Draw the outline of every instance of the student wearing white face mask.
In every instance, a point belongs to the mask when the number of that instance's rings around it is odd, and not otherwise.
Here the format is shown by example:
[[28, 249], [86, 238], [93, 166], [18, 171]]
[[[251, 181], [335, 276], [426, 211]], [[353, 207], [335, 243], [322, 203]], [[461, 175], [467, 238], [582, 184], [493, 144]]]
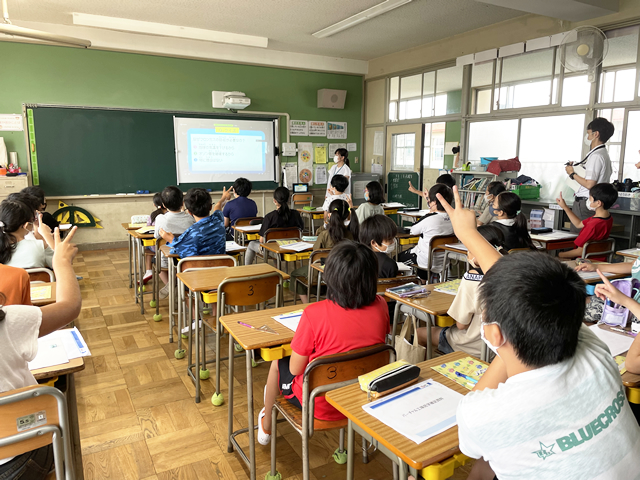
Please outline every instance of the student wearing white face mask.
[[498, 219], [497, 218], [494, 211], [493, 204], [495, 197], [506, 190], [504, 184], [500, 181], [495, 181], [490, 183], [489, 183], [486, 189], [484, 197], [487, 204], [482, 214], [478, 217], [477, 224], [479, 226], [484, 224], [488, 224]]
[[348, 152], [345, 148], [340, 148], [335, 151], [333, 161], [336, 163], [330, 168], [327, 184], [327, 191], [325, 197], [327, 197], [331, 194], [329, 190], [331, 185], [331, 179], [337, 174], [345, 176], [350, 183], [344, 193], [350, 196], [351, 192], [351, 185], [350, 180], [351, 174], [350, 163], [348, 157]]
[[359, 234], [359, 242], [371, 247], [374, 252], [378, 261], [378, 278], [392, 278], [398, 276], [398, 267], [394, 259], [389, 256], [395, 253], [397, 228], [396, 223], [385, 215], [375, 215], [368, 218], [360, 225]]
[[362, 204], [357, 208], [356, 213], [358, 219], [361, 224], [368, 218], [375, 215], [384, 215], [384, 209], [381, 205], [384, 201], [384, 196], [382, 188], [378, 181], [372, 181], [365, 186], [364, 197], [366, 202]]
[[[580, 189], [576, 192], [572, 208], [573, 212], [581, 221], [594, 215], [594, 211], [587, 208], [586, 204], [589, 197], [589, 190], [597, 184], [602, 183], [610, 183], [612, 172], [611, 162], [605, 144], [612, 136], [615, 130], [614, 125], [605, 118], [597, 117], [588, 126], [584, 141], [590, 150], [584, 160], [576, 164], [567, 165], [565, 169], [570, 178], [576, 181], [580, 185]], [[586, 172], [584, 177], [577, 174], [573, 167], [578, 165], [584, 166]], [[572, 224], [570, 229], [571, 233], [578, 233], [579, 229]]]

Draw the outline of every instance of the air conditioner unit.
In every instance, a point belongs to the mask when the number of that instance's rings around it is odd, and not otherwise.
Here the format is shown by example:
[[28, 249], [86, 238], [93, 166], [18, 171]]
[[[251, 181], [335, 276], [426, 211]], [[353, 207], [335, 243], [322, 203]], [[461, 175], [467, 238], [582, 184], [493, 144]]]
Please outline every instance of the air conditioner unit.
[[250, 98], [246, 97], [245, 93], [236, 91], [212, 91], [212, 102], [213, 108], [225, 108], [231, 110], [239, 110], [247, 108], [251, 103]]

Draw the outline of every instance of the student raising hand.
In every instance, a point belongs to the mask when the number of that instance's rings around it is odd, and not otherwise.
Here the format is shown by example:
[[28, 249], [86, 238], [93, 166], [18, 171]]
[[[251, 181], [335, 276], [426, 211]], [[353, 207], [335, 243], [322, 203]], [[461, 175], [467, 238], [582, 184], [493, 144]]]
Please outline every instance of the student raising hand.
[[453, 189], [455, 208], [446, 201], [441, 194], [437, 194], [438, 199], [449, 216], [455, 233], [458, 238], [469, 250], [478, 261], [483, 271], [487, 272], [495, 262], [499, 260], [501, 256], [487, 240], [477, 231], [476, 224], [476, 216], [474, 211], [464, 208], [456, 185]]

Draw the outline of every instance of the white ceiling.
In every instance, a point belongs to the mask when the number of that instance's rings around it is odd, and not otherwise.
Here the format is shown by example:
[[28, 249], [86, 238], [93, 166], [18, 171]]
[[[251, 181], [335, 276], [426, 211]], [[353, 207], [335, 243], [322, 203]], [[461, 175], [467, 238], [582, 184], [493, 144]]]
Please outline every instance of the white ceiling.
[[382, 2], [382, 0], [233, 0], [7, 0], [11, 20], [66, 25], [72, 25], [72, 12], [85, 13], [244, 34], [269, 37], [269, 50], [363, 60], [368, 60], [510, 19], [522, 15], [519, 11], [488, 5], [472, 0], [416, 0], [404, 6], [330, 37], [322, 39], [315, 38], [310, 34]]

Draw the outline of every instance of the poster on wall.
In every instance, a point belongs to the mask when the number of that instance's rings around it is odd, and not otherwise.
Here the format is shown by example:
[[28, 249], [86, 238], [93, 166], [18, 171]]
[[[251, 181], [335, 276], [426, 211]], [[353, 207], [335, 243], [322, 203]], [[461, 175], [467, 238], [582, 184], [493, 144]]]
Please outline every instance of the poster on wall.
[[308, 121], [302, 120], [290, 120], [289, 127], [289, 132], [291, 136], [308, 136], [309, 134]]
[[313, 144], [309, 142], [300, 142], [298, 145], [298, 179], [300, 183], [307, 183], [311, 186], [313, 184], [312, 177], [312, 171], [314, 159]]
[[327, 169], [325, 165], [317, 165], [315, 168], [315, 183], [318, 184], [326, 184], [327, 182]]
[[21, 114], [0, 114], [0, 131], [23, 131], [23, 118]]
[[346, 143], [330, 143], [328, 152], [331, 158], [333, 158], [336, 150], [342, 148], [346, 149], [347, 145]]
[[327, 122], [321, 121], [309, 121], [309, 136], [327, 137]]
[[383, 131], [375, 131], [374, 137], [373, 154], [373, 155], [377, 156], [381, 156], [384, 155], [384, 135]]
[[322, 164], [326, 164], [328, 159], [327, 158], [327, 145], [325, 144], [315, 144], [314, 151], [314, 159], [315, 163]]
[[357, 143], [348, 143], [347, 145], [347, 149], [349, 152], [356, 151], [357, 151]]
[[327, 122], [327, 139], [347, 139], [347, 122]]
[[287, 188], [292, 189], [294, 183], [298, 183], [297, 176], [298, 169], [298, 165], [294, 162], [283, 163], [283, 185]]

